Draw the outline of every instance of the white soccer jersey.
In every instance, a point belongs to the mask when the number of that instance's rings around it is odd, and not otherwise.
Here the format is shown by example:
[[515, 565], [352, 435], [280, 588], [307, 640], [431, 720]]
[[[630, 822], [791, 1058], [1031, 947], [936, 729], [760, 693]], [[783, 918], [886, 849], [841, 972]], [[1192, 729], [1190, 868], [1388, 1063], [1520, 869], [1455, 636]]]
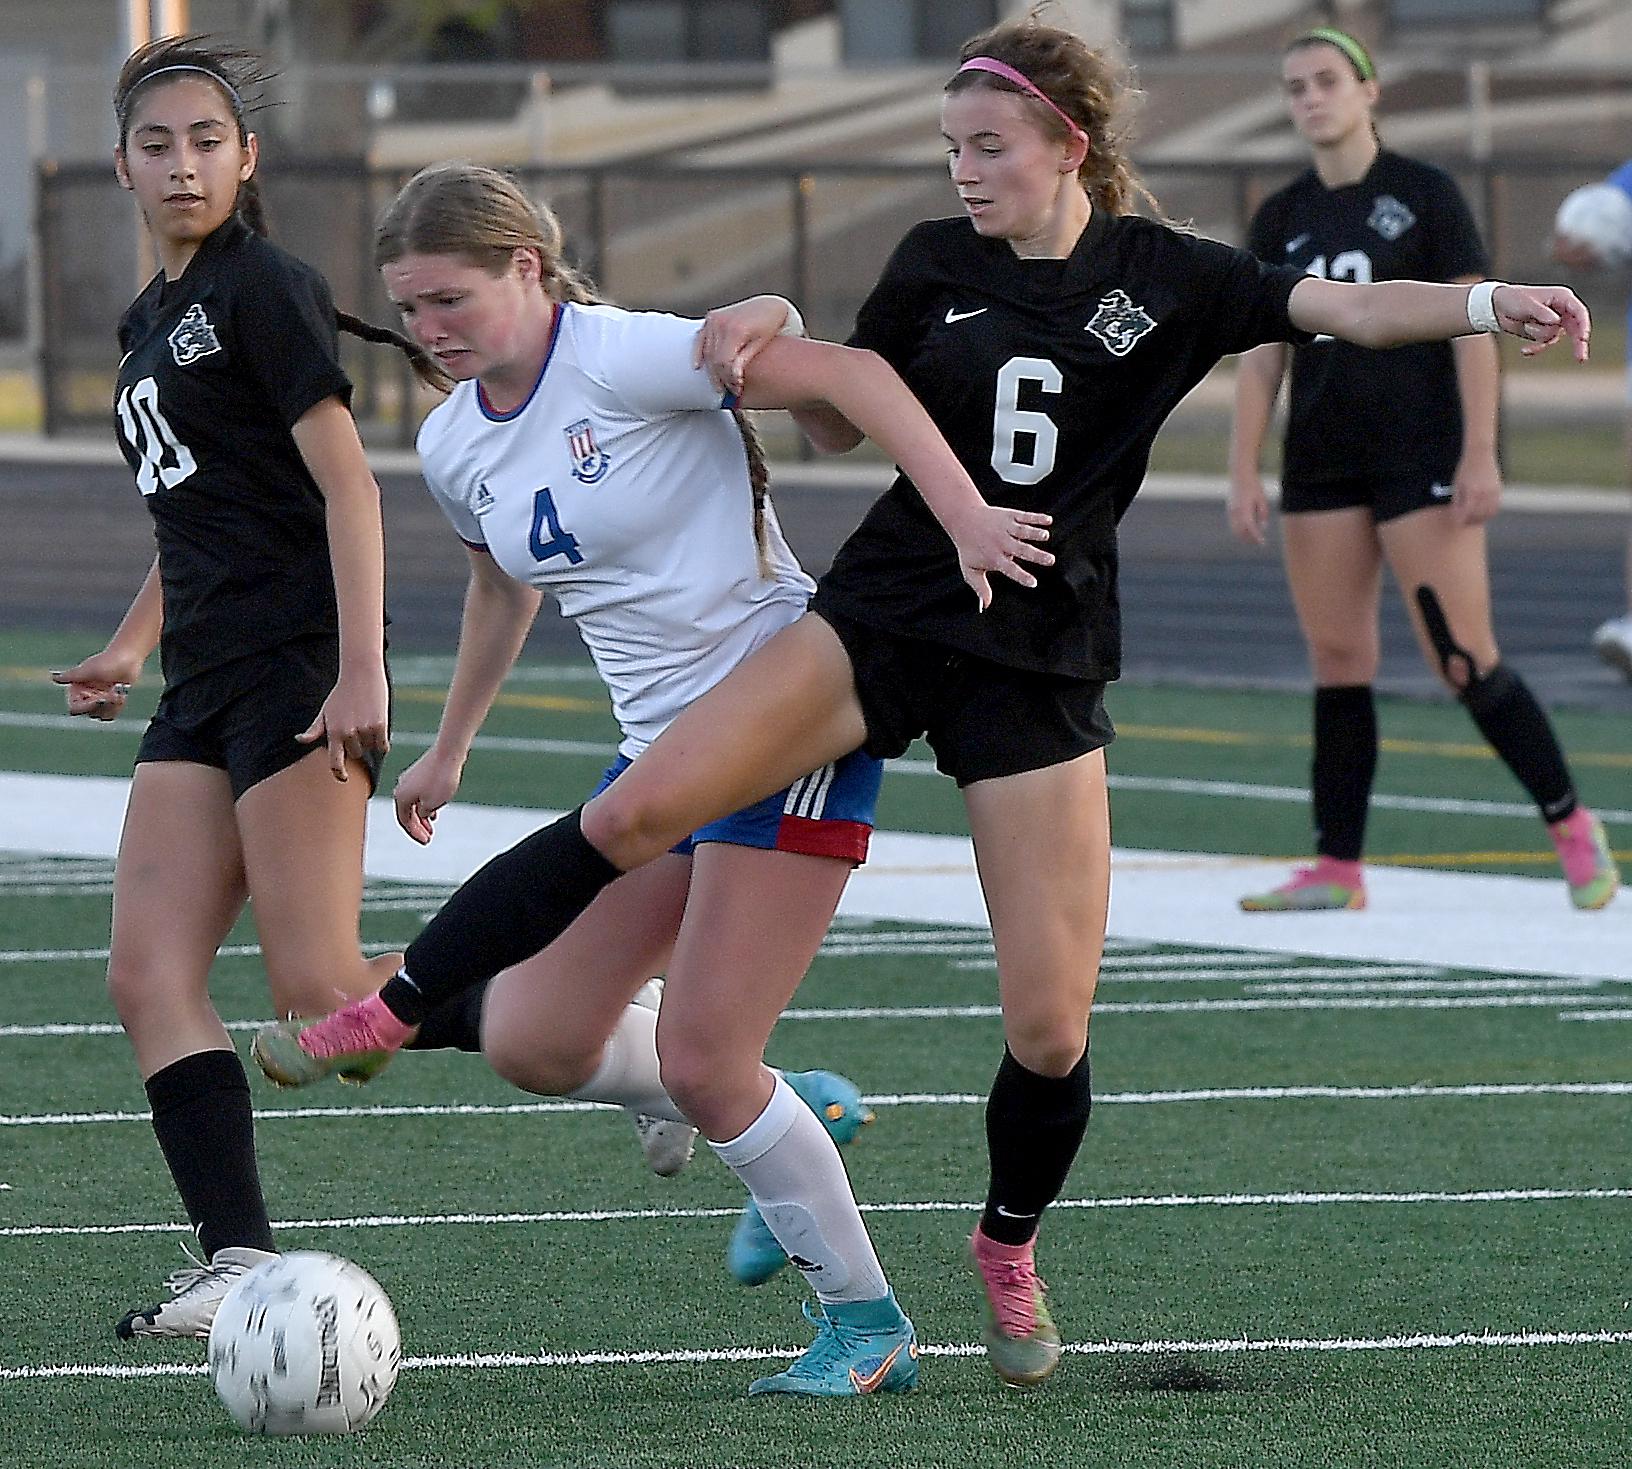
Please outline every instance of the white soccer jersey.
[[606, 685], [624, 737], [619, 752], [633, 758], [679, 713], [771, 635], [801, 614], [814, 587], [788, 548], [768, 506], [765, 523], [770, 576], [762, 576], [753, 535], [751, 495], [741, 435], [706, 373], [691, 364], [698, 321], [603, 306], [559, 306], [543, 369], [528, 400], [508, 414], [494, 413], [474, 381], [463, 382], [426, 418], [417, 439], [426, 481], [461, 539], [490, 553], [508, 575], [551, 594], [576, 625]]

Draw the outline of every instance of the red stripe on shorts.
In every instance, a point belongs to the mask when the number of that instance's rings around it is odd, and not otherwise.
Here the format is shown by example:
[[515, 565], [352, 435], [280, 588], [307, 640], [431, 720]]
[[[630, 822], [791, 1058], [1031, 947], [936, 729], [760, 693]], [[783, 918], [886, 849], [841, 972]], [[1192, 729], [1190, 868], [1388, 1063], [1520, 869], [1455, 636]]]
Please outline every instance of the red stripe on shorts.
[[868, 823], [836, 819], [816, 819], [784, 813], [780, 818], [775, 849], [817, 856], [839, 858], [858, 866], [866, 860], [872, 828]]

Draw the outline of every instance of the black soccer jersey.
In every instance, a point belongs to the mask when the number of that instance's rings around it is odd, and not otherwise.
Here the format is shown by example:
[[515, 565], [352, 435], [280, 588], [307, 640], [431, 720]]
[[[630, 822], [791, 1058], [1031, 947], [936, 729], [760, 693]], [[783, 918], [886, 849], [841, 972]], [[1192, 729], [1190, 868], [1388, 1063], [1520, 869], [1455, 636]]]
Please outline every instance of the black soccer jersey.
[[959, 573], [954, 547], [909, 481], [900, 476], [841, 549], [823, 584], [834, 605], [860, 621], [960, 649], [1009, 666], [1093, 679], [1114, 678], [1120, 662], [1116, 526], [1141, 484], [1154, 436], [1173, 407], [1223, 355], [1294, 335], [1286, 302], [1301, 273], [1262, 266], [1251, 254], [1135, 217], [1114, 217], [1097, 210], [1067, 260], [1022, 260], [1005, 241], [981, 237], [963, 217], [927, 222], [908, 232], [859, 314], [851, 344], [875, 350], [894, 366], [926, 408], [988, 502], [1052, 514], [1050, 548], [1058, 559], [1029, 590], [994, 576], [994, 603], [983, 615]]
[[[1303, 482], [1382, 477], [1401, 470], [1445, 473], [1461, 456], [1462, 422], [1451, 344], [1442, 342], [1375, 350], [1323, 337], [1294, 351], [1283, 477]], [[1441, 169], [1383, 150], [1360, 182], [1336, 189], [1326, 188], [1312, 168], [1262, 204], [1251, 225], [1249, 247], [1267, 263], [1292, 265], [1318, 277], [1361, 282], [1401, 279], [1443, 281], [1488, 274], [1488, 262], [1475, 224], [1454, 182]]]
[[118, 440], [154, 519], [163, 596], [162, 666], [167, 685], [299, 636], [336, 633], [337, 615], [321, 494], [300, 456], [289, 430], [309, 409], [330, 395], [349, 402], [350, 384], [337, 359], [337, 332], [331, 296], [322, 275], [253, 232], [236, 215], [204, 241], [182, 275], [171, 282], [157, 275], [122, 317], [115, 408]]

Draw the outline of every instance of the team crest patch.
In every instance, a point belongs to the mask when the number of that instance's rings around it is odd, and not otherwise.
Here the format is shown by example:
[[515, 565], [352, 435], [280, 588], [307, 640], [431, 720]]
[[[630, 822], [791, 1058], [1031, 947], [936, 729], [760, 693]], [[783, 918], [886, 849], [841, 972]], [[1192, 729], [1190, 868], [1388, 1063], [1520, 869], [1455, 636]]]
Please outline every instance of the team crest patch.
[[168, 338], [175, 363], [179, 366], [186, 366], [201, 358], [220, 352], [222, 348], [213, 326], [209, 321], [200, 303], [193, 303]]
[[1132, 302], [1126, 292], [1118, 287], [1102, 298], [1095, 314], [1084, 328], [1095, 335], [1114, 356], [1121, 357], [1127, 355], [1142, 337], [1154, 328], [1156, 321], [1144, 308]]
[[1405, 204], [1393, 196], [1385, 194], [1376, 198], [1367, 225], [1385, 239], [1392, 242], [1398, 239], [1416, 223], [1416, 216]]
[[597, 444], [592, 424], [586, 419], [569, 424], [564, 430], [573, 464], [572, 475], [585, 484], [593, 484], [603, 476], [609, 467], [609, 457]]

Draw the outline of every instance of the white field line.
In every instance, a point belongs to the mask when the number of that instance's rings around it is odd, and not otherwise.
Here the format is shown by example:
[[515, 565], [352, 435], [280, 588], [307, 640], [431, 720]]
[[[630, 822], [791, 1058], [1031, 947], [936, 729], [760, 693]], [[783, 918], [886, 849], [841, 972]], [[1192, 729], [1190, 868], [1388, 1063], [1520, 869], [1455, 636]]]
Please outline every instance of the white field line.
[[[1420, 976], [1436, 972], [1413, 965], [1346, 965], [1342, 967], [1292, 966], [1278, 968], [1242, 969], [1232, 967], [1202, 968], [1174, 973], [1162, 967], [1102, 972], [1099, 983], [1205, 983], [1238, 980], [1243, 982], [1267, 978], [1290, 978], [1327, 979], [1339, 977], [1371, 977]], [[951, 967], [966, 972], [996, 972], [996, 959], [958, 961]], [[1450, 978], [1440, 981], [1440, 985], [1454, 985], [1460, 982]], [[1282, 956], [1265, 955], [1265, 963]]]
[[[1449, 1349], [1525, 1349], [1566, 1346], [1619, 1346], [1632, 1343], [1632, 1332], [1603, 1330], [1587, 1332], [1500, 1332], [1488, 1330], [1446, 1334], [1420, 1333], [1375, 1337], [1220, 1339], [1079, 1342], [1066, 1344], [1065, 1352], [1087, 1356], [1150, 1356], [1267, 1353], [1394, 1351]], [[403, 1358], [401, 1370], [506, 1370], [611, 1366], [698, 1365], [790, 1360], [802, 1350], [794, 1347], [741, 1347], [589, 1353], [467, 1353]], [[86, 1364], [0, 1367], [0, 1381], [94, 1378], [121, 1380], [206, 1376], [205, 1364], [157, 1363], [140, 1365]], [[985, 1347], [974, 1344], [925, 1344], [920, 1344], [920, 1355], [933, 1358], [971, 1358], [984, 1355]]]
[[[1108, 1093], [1094, 1097], [1095, 1105], [1161, 1105], [1258, 1101], [1345, 1100], [1407, 1100], [1541, 1096], [1632, 1097], [1632, 1082], [1524, 1082], [1443, 1085], [1363, 1086], [1311, 1085], [1180, 1089], [1164, 1091]], [[458, 1103], [255, 1109], [256, 1121], [376, 1118], [528, 1116], [613, 1110], [608, 1104], [562, 1099], [499, 1104]], [[97, 1125], [115, 1123], [147, 1123], [151, 1115], [145, 1111], [106, 1111], [79, 1113], [0, 1114], [0, 1127]], [[872, 1107], [984, 1105], [989, 1098], [979, 1093], [871, 1094], [864, 1099]]]
[[[1191, 1208], [1269, 1208], [1356, 1205], [1416, 1206], [1632, 1200], [1632, 1188], [1534, 1188], [1454, 1191], [1289, 1191], [1261, 1193], [1131, 1196], [1058, 1200], [1049, 1209], [1079, 1211]], [[576, 1210], [489, 1213], [389, 1214], [273, 1221], [277, 1231], [404, 1228], [712, 1220], [739, 1216], [741, 1205], [725, 1207]], [[98, 1225], [0, 1226], [0, 1238], [19, 1238], [187, 1233], [187, 1226], [173, 1221]], [[966, 1214], [981, 1207], [977, 1201], [858, 1202], [864, 1214]]]
[[1574, 991], [1629, 984], [1632, 980], [1613, 978], [1448, 978], [1420, 978], [1347, 981], [1248, 983], [1245, 987], [1249, 993], [1374, 994], [1389, 994], [1441, 990], [1475, 993]]
[[1559, 1019], [1581, 1022], [1632, 1021], [1632, 1009], [1607, 1009], [1605, 1010], [1587, 1010], [1562, 1014]]
[[[1152, 1015], [1212, 1013], [1333, 1012], [1539, 1008], [1557, 1008], [1561, 1019], [1571, 1018], [1566, 1008], [1601, 1002], [1603, 995], [1587, 993], [1528, 993], [1428, 996], [1408, 995], [1272, 996], [1260, 998], [1164, 1001], [1106, 1001], [1095, 1004], [1094, 1014]], [[998, 1019], [1002, 1012], [998, 1005], [973, 1004], [960, 1006], [856, 1007], [820, 1007], [788, 1009], [780, 1018], [784, 1022], [820, 1021]], [[0, 1039], [122, 1035], [118, 1024], [62, 1022], [0, 1026]], [[254, 1032], [265, 1020], [223, 1021], [228, 1032]], [[1593, 1011], [1593, 1018], [1619, 1018], [1619, 1012]]]
[[[1112, 790], [1308, 805], [1312, 795], [1307, 788], [1239, 782], [1111, 774], [1107, 783]], [[1534, 818], [1534, 804], [1477, 799], [1428, 797], [1374, 793], [1370, 804], [1376, 809], [1493, 818]], [[544, 754], [610, 757], [616, 748], [612, 742], [477, 735], [472, 749], [529, 755]], [[71, 719], [66, 716], [0, 712], [0, 728], [47, 729], [55, 731], [90, 730], [141, 735], [144, 725]], [[932, 761], [921, 759], [897, 759], [886, 762], [889, 772], [907, 775], [929, 776], [938, 774]], [[392, 731], [393, 743], [403, 748], [428, 748], [435, 738], [430, 732]], [[1632, 810], [1594, 808], [1597, 815], [1608, 823], [1632, 823]]]

